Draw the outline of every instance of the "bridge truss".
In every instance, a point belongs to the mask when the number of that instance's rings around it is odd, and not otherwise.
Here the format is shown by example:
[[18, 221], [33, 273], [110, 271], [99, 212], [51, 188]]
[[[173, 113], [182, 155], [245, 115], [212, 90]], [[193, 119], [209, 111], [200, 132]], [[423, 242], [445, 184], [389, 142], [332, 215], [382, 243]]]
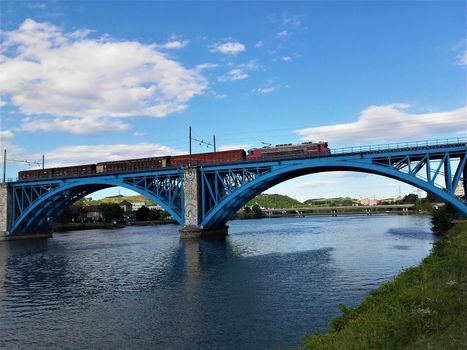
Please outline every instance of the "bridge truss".
[[[455, 197], [455, 188], [462, 181], [466, 189], [467, 171], [467, 142], [441, 144], [377, 150], [363, 149], [322, 156], [288, 159], [270, 159], [257, 162], [249, 161], [216, 165], [201, 166], [197, 169], [199, 177], [198, 199], [200, 216], [199, 226], [206, 229], [220, 227], [233, 217], [238, 210], [250, 200], [267, 189], [289, 179], [308, 174], [333, 171], [355, 171], [381, 175], [407, 183], [435, 195], [441, 200], [449, 203], [459, 211], [467, 214], [467, 206], [464, 198]], [[10, 213], [11, 221], [7, 235], [36, 233], [50, 229], [50, 225], [65, 209], [78, 200], [96, 191], [115, 186], [121, 186], [139, 193], [158, 204], [172, 216], [181, 226], [185, 224], [184, 189], [184, 169], [158, 169], [145, 172], [63, 179], [10, 183], [11, 197]]]

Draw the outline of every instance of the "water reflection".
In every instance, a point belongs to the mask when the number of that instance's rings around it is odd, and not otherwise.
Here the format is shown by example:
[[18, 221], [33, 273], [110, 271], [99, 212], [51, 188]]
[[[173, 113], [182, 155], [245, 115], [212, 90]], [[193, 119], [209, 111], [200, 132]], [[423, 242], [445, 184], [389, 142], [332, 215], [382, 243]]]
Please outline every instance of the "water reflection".
[[87, 231], [56, 235], [50, 241], [8, 242], [0, 245], [0, 349], [32, 348], [74, 348], [205, 349], [271, 348], [296, 345], [304, 333], [327, 328], [327, 320], [338, 313], [337, 304], [342, 303], [355, 305], [372, 289], [404, 268], [418, 263], [428, 252], [433, 241], [429, 228], [429, 218], [404, 217], [324, 218], [298, 218], [231, 222], [230, 235], [225, 241], [179, 241], [177, 226], [131, 227], [115, 231]]

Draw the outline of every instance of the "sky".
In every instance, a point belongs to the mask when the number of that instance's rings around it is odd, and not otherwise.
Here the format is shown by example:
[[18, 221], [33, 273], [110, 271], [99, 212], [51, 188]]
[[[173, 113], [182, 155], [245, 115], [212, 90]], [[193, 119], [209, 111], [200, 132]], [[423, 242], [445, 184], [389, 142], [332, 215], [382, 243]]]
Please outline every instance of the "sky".
[[[7, 177], [15, 179], [18, 171], [35, 166], [13, 160], [39, 162], [44, 153], [46, 166], [85, 164], [101, 161], [186, 153], [188, 149], [188, 127], [192, 126], [194, 138], [209, 142], [214, 134], [219, 149], [262, 147], [262, 142], [274, 144], [325, 140], [333, 148], [349, 146], [467, 136], [466, 79], [466, 1], [378, 1], [222, 2], [89, 1], [1, 1], [0, 5], [0, 149], [7, 149]], [[300, 199], [342, 196], [388, 198], [415, 192], [413, 187], [376, 175], [337, 172], [309, 175], [279, 184], [266, 192], [284, 194]], [[205, 152], [211, 149], [195, 143], [193, 152]], [[93, 197], [114, 194], [116, 190], [107, 190]]]

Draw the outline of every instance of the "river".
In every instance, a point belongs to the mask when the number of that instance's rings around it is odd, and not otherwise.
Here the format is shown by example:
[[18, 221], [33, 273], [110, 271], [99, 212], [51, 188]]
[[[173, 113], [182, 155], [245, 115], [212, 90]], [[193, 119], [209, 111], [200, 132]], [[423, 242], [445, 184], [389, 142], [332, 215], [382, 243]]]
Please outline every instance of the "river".
[[230, 222], [230, 234], [225, 242], [179, 241], [178, 226], [137, 227], [132, 226], [117, 230], [91, 230], [56, 234], [49, 241], [0, 242], [0, 349], [270, 349], [298, 345], [302, 336], [315, 330], [324, 331], [328, 329], [328, 320], [339, 314], [338, 304], [357, 306], [369, 292], [404, 269], [418, 264], [430, 251], [434, 238], [430, 231], [430, 217], [389, 215], [385, 216], [357, 216], [286, 218], [234, 221]]

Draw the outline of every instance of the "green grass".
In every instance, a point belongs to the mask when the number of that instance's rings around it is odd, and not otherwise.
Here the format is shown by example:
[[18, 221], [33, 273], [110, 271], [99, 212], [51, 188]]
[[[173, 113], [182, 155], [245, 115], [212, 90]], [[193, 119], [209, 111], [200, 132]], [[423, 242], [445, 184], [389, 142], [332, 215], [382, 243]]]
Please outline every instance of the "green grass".
[[449, 231], [447, 237], [436, 242], [430, 255], [418, 266], [406, 270], [373, 292], [356, 308], [339, 307], [344, 314], [330, 321], [331, 331], [323, 335], [316, 333], [304, 338], [304, 349], [424, 349], [467, 349], [467, 223], [457, 225]]

